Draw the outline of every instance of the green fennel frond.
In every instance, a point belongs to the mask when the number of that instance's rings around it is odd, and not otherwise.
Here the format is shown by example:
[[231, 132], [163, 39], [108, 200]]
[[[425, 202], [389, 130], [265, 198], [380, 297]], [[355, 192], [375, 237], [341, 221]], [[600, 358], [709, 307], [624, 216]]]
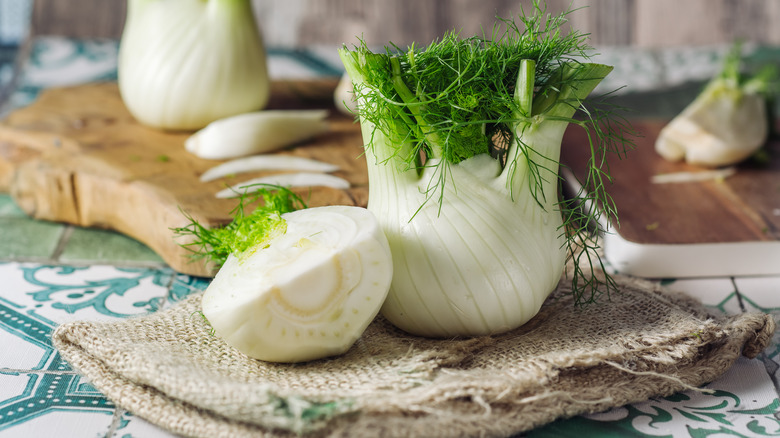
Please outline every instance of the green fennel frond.
[[574, 31], [563, 36], [559, 28], [567, 21], [566, 14], [553, 15], [535, 4], [537, 14], [520, 16], [520, 23], [500, 18], [490, 34], [465, 38], [451, 31], [421, 50], [412, 45], [406, 49], [391, 44], [383, 53], [373, 53], [363, 41], [351, 50], [352, 66], [368, 85], [356, 84], [355, 94], [365, 100], [359, 111], [360, 118], [371, 123], [386, 136], [399, 144], [411, 145], [411, 151], [403, 156], [410, 167], [418, 167], [429, 160], [437, 158], [436, 165], [454, 164], [479, 154], [488, 153], [501, 159], [503, 139], [514, 135], [513, 128], [521, 111], [513, 96], [519, 67], [525, 59], [535, 62], [535, 116], [556, 102], [556, 90], [562, 85], [557, 74], [564, 64], [582, 62], [591, 48], [585, 43], [586, 35]]
[[[286, 224], [281, 215], [307, 207], [299, 196], [287, 188], [271, 185], [261, 184], [256, 191], [241, 193], [238, 204], [231, 212], [233, 220], [225, 226], [212, 228], [204, 226], [184, 211], [185, 217], [191, 222], [186, 226], [173, 229], [175, 235], [192, 237], [189, 242], [181, 245], [192, 252], [195, 259], [207, 259], [221, 266], [230, 254], [241, 254], [248, 250], [264, 243], [286, 231]], [[258, 203], [253, 210], [247, 213], [247, 205]]]
[[751, 75], [743, 71], [744, 63], [742, 45], [741, 41], [736, 41], [732, 45], [724, 57], [722, 66], [719, 73], [713, 80], [724, 80], [729, 82], [735, 87], [739, 87], [749, 92], [753, 92], [761, 94], [768, 98], [773, 97], [778, 93], [778, 67], [774, 64], [764, 64], [761, 69]]
[[208, 319], [205, 315], [201, 310], [197, 310], [191, 314], [191, 318], [197, 315], [208, 328], [208, 332], [209, 336], [214, 336], [216, 335], [216, 331], [211, 324]]
[[577, 182], [577, 191], [560, 197], [559, 209], [564, 215], [564, 223], [562, 231], [565, 235], [566, 250], [573, 267], [571, 275], [576, 304], [585, 304], [595, 302], [603, 294], [616, 290], [617, 286], [611, 276], [607, 275], [600, 277], [588, 275], [583, 271], [582, 266], [597, 267], [598, 271], [607, 272], [600, 250], [599, 231], [607, 232], [611, 224], [619, 225], [619, 218], [616, 205], [608, 190], [608, 186], [613, 182], [609, 168], [608, 156], [613, 155], [623, 159], [634, 146], [634, 138], [640, 135], [631, 126], [629, 121], [622, 115], [627, 110], [611, 105], [608, 94], [590, 101], [587, 107], [583, 106], [581, 113], [585, 119], [572, 124], [585, 131], [589, 147], [588, 162], [585, 167], [585, 173]]

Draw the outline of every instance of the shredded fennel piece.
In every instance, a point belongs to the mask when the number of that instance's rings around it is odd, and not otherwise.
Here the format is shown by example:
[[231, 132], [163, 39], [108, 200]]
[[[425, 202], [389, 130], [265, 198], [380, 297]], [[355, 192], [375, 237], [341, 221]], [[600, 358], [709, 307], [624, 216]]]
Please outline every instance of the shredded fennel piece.
[[681, 172], [669, 173], [653, 175], [651, 178], [651, 183], [656, 184], [699, 182], [713, 180], [722, 180], [736, 173], [736, 169], [733, 167], [728, 167], [728, 168], [712, 170], [705, 170], [693, 172], [689, 172], [685, 171]]
[[200, 158], [221, 160], [272, 152], [303, 142], [328, 131], [327, 110], [265, 110], [240, 114], [214, 121], [185, 140], [185, 149]]
[[310, 172], [333, 172], [339, 170], [339, 166], [332, 164], [312, 159], [288, 155], [281, 155], [261, 154], [232, 160], [213, 167], [209, 169], [201, 175], [200, 182], [206, 182], [229, 176], [233, 176], [243, 173], [256, 171], [279, 170], [312, 171]]
[[[204, 258], [214, 262], [221, 267], [231, 253], [240, 254], [251, 248], [285, 232], [287, 226], [280, 215], [307, 207], [304, 201], [295, 193], [284, 187], [269, 185], [261, 185], [251, 192], [240, 195], [238, 204], [231, 212], [234, 218], [230, 223], [223, 227], [209, 228], [202, 225], [189, 215], [185, 214], [190, 222], [187, 226], [172, 229], [177, 237], [190, 237], [191, 241], [181, 245], [193, 253], [194, 258]], [[262, 200], [251, 212], [247, 213], [246, 205]]]
[[[369, 190], [369, 203], [398, 205], [408, 195], [386, 195], [393, 192], [406, 193], [404, 185], [413, 185], [426, 196], [401, 220], [410, 222], [432, 202], [438, 204], [440, 213], [456, 200], [452, 199], [469, 184], [456, 176], [456, 166], [482, 156], [492, 157], [500, 169], [498, 179], [485, 185], [497, 190], [505, 188], [514, 203], [524, 203], [528, 197], [544, 211], [559, 210], [564, 220], [557, 232], [569, 258], [574, 259], [572, 277], [577, 304], [591, 302], [604, 292], [615, 290], [610, 276], [584, 275], [581, 265], [604, 268], [598, 249], [597, 237], [589, 227], [603, 216], [617, 220], [616, 208], [605, 187], [611, 180], [605, 155], [609, 153], [624, 154], [632, 145], [632, 128], [603, 100], [585, 106], [583, 100], [612, 67], [588, 63], [586, 35], [575, 31], [564, 35], [560, 29], [567, 21], [568, 11], [558, 15], [550, 14], [535, 0], [533, 15], [521, 15], [519, 23], [501, 19], [489, 35], [464, 38], [452, 31], [423, 49], [391, 45], [382, 53], [373, 53], [363, 41], [353, 48], [342, 47], [340, 54], [353, 83], [369, 166]], [[561, 135], [568, 124], [586, 130], [591, 154], [581, 189], [570, 199], [560, 199], [558, 171]], [[384, 166], [390, 170], [374, 170]]]
[[290, 188], [297, 187], [310, 187], [319, 186], [328, 187], [336, 189], [348, 189], [350, 186], [350, 182], [343, 178], [328, 174], [305, 172], [296, 172], [294, 173], [284, 173], [255, 178], [250, 180], [235, 184], [218, 192], [215, 196], [218, 198], [226, 198], [237, 197], [243, 194], [250, 193], [258, 186], [269, 185], [282, 186]]

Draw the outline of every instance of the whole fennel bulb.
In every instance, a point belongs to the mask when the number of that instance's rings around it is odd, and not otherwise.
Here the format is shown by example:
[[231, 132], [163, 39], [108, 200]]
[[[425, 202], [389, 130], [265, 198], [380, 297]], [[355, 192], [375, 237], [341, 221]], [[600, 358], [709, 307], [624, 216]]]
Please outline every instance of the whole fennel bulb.
[[[558, 163], [563, 132], [572, 123], [586, 128], [600, 144], [590, 144], [593, 152], [619, 138], [601, 123], [596, 112], [582, 112], [584, 119], [572, 118], [582, 107], [582, 101], [610, 71], [612, 67], [577, 61], [572, 56], [583, 56], [582, 34], [561, 35], [557, 28], [565, 22], [565, 16], [548, 16], [535, 3], [537, 15], [522, 18], [525, 30], [508, 21], [506, 34], [492, 40], [481, 38], [463, 39], [451, 32], [422, 50], [413, 47], [373, 54], [365, 45], [339, 51], [355, 89], [370, 179], [368, 208], [378, 218], [389, 242], [394, 263], [392, 286], [381, 312], [389, 321], [409, 333], [433, 337], [471, 336], [501, 333], [518, 327], [534, 316], [561, 279], [568, 254], [577, 258], [574, 215], [559, 199]], [[580, 199], [598, 200], [609, 210], [610, 200], [603, 190], [604, 169], [599, 169], [600, 160], [594, 159]], [[584, 276], [575, 271], [573, 288], [582, 292]]]
[[126, 21], [120, 43], [118, 73], [118, 80], [121, 96], [130, 113], [140, 122], [151, 127], [173, 130], [188, 130], [199, 129], [218, 119], [264, 108], [268, 100], [270, 86], [267, 71], [265, 49], [253, 14], [250, 0], [129, 0]]

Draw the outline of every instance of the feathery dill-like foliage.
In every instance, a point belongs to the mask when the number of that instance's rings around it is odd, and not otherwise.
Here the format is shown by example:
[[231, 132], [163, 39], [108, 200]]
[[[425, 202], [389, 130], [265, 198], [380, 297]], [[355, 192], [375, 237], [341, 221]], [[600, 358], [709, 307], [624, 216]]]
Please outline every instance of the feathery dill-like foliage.
[[[247, 250], [261, 245], [286, 231], [286, 223], [280, 215], [307, 207], [302, 199], [288, 188], [270, 185], [263, 185], [253, 192], [240, 195], [238, 205], [230, 212], [234, 220], [222, 227], [205, 227], [185, 212], [185, 215], [190, 222], [187, 226], [172, 229], [177, 236], [192, 236], [191, 241], [181, 245], [193, 252], [194, 258], [205, 258], [221, 266], [230, 254], [241, 254]], [[247, 212], [247, 205], [259, 202], [252, 211]]]
[[403, 48], [391, 44], [383, 54], [373, 54], [364, 42], [353, 50], [355, 66], [371, 85], [355, 91], [368, 102], [360, 109], [360, 116], [373, 124], [386, 135], [401, 143], [407, 141], [414, 143], [414, 151], [403, 158], [413, 165], [422, 158], [442, 158], [446, 163], [453, 164], [482, 153], [500, 155], [506, 139], [513, 135], [511, 125], [522, 112], [513, 96], [520, 64], [524, 60], [533, 60], [535, 64], [535, 85], [538, 101], [561, 86], [555, 82], [554, 73], [566, 62], [580, 62], [587, 57], [586, 35], [575, 31], [565, 34], [560, 33], [568, 12], [557, 15], [549, 14], [537, 4], [534, 15], [520, 15], [520, 23], [501, 18], [489, 34], [464, 38], [458, 32], [449, 32], [420, 51], [413, 45]]

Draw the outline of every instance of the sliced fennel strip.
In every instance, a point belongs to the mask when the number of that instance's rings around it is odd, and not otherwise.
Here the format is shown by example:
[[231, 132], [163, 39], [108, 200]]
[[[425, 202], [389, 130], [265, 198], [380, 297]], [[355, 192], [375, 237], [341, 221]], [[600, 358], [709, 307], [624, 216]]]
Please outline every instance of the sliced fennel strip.
[[255, 171], [281, 170], [285, 170], [305, 172], [333, 172], [339, 170], [339, 166], [333, 164], [307, 158], [299, 157], [288, 155], [258, 155], [229, 161], [209, 169], [201, 175], [200, 181], [205, 182], [211, 181], [228, 176]]
[[712, 180], [722, 180], [736, 173], [736, 169], [732, 167], [722, 169], [698, 171], [694, 172], [685, 171], [672, 173], [658, 174], [651, 177], [651, 183], [656, 184], [682, 183], [695, 182], [700, 182]]
[[236, 197], [255, 191], [258, 186], [266, 186], [271, 185], [291, 188], [296, 187], [308, 187], [319, 186], [328, 187], [336, 189], [349, 189], [350, 183], [345, 179], [329, 174], [302, 172], [288, 173], [266, 176], [239, 183], [220, 191], [215, 196], [220, 199]]
[[326, 119], [328, 110], [265, 110], [240, 114], [214, 121], [185, 140], [185, 149], [200, 158], [224, 160], [272, 152], [303, 142], [328, 131], [329, 125]]

